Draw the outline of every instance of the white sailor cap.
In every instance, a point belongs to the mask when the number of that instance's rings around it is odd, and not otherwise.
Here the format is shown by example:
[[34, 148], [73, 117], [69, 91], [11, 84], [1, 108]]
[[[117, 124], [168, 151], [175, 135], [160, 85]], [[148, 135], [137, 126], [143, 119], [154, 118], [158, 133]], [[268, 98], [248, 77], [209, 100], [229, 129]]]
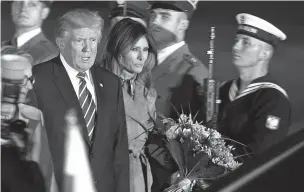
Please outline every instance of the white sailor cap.
[[279, 29], [272, 24], [258, 17], [245, 13], [241, 13], [236, 16], [236, 17], [238, 24], [239, 24], [237, 33], [242, 34], [248, 35], [268, 43], [274, 46], [276, 46], [279, 42], [284, 40], [287, 38], [285, 34]]

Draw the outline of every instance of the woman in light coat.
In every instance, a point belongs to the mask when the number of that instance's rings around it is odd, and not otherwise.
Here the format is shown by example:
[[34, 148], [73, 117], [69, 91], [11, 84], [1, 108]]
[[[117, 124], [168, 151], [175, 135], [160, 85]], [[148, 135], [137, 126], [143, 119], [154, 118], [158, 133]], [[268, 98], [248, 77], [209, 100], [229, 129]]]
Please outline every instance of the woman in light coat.
[[148, 137], [148, 132], [153, 129], [156, 116], [155, 109], [156, 92], [152, 87], [150, 72], [156, 61], [156, 50], [150, 37], [145, 27], [141, 24], [130, 19], [123, 19], [113, 26], [106, 41], [106, 45], [102, 54], [104, 66], [115, 74], [120, 77], [122, 84], [127, 126], [129, 146], [130, 174], [130, 191], [135, 192], [151, 192], [152, 176], [149, 163], [145, 153], [145, 144]]

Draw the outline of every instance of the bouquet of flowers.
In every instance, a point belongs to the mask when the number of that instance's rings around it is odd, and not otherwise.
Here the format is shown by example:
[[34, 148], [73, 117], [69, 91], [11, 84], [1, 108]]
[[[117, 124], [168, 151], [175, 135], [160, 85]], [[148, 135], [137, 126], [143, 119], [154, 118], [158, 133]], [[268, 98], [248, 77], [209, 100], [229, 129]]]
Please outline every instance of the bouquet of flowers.
[[227, 140], [234, 141], [224, 137], [218, 131], [206, 127], [200, 123], [194, 122], [191, 115], [180, 114], [179, 118], [177, 122], [170, 118], [163, 118], [162, 122], [165, 126], [165, 133], [167, 140], [166, 145], [179, 170], [175, 175], [174, 184], [165, 190], [164, 192], [172, 192], [181, 191], [188, 192], [195, 191], [195, 187], [201, 191], [210, 185], [210, 181], [214, 180], [239, 167], [242, 163], [237, 162], [231, 151], [235, 148], [231, 145], [227, 145], [225, 141]]

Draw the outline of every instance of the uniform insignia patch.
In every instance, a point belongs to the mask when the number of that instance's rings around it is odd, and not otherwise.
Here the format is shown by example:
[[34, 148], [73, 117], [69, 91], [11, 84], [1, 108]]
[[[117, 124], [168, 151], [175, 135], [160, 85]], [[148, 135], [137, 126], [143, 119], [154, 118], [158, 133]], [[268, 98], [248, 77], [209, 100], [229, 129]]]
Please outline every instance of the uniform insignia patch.
[[280, 120], [280, 118], [275, 116], [269, 115], [267, 116], [269, 117], [267, 117], [265, 126], [268, 128], [272, 130], [277, 130], [279, 126]]
[[197, 63], [197, 59], [194, 57], [188, 54], [184, 54], [184, 59], [191, 63], [192, 64], [196, 65], [195, 64]]

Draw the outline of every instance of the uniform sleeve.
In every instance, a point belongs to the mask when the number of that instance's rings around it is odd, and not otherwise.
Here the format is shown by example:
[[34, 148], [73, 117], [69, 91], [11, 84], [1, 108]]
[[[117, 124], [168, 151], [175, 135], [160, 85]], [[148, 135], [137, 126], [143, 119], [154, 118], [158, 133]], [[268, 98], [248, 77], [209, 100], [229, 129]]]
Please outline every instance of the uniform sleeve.
[[262, 152], [281, 140], [285, 138], [288, 133], [288, 129], [290, 125], [290, 119], [291, 107], [288, 99], [281, 93], [274, 89], [266, 89], [254, 103], [256, 112], [253, 113], [257, 114], [252, 118], [254, 118], [252, 124], [247, 126], [253, 126], [248, 130], [253, 130], [252, 137], [252, 141], [248, 144], [255, 154]]
[[194, 116], [198, 111], [197, 117], [196, 115], [196, 120], [200, 122], [205, 120], [205, 113], [206, 109], [204, 105], [205, 105], [204, 100], [205, 96], [204, 89], [204, 81], [207, 77], [208, 79], [208, 70], [205, 66], [205, 65], [201, 63], [197, 63], [197, 65], [196, 65], [189, 70], [188, 75], [189, 73], [193, 80], [193, 83], [195, 84], [192, 85], [193, 93], [192, 99], [190, 103], [191, 108], [191, 112]]
[[199, 65], [196, 65], [190, 69], [188, 73], [193, 77], [194, 81], [198, 83], [199, 85], [203, 85], [204, 83], [204, 79], [208, 78], [208, 70], [206, 66], [201, 63], [197, 64]]

